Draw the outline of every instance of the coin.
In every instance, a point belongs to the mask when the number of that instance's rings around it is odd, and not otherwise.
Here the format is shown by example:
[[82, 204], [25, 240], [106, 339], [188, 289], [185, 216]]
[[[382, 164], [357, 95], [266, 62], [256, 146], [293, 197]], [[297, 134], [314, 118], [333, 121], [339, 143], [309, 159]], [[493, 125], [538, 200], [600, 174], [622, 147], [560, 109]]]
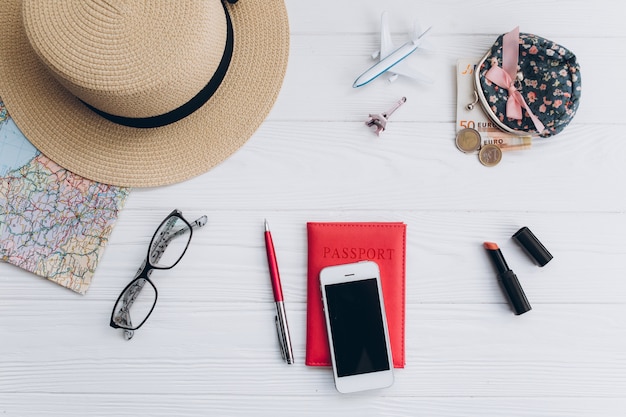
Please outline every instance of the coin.
[[491, 167], [497, 165], [501, 161], [502, 157], [502, 152], [500, 148], [496, 145], [492, 144], [489, 144], [482, 147], [479, 153], [479, 159], [481, 163], [485, 166]]
[[471, 153], [477, 151], [480, 147], [481, 141], [481, 137], [478, 131], [474, 129], [470, 128], [464, 128], [457, 133], [455, 142], [458, 149], [465, 153]]

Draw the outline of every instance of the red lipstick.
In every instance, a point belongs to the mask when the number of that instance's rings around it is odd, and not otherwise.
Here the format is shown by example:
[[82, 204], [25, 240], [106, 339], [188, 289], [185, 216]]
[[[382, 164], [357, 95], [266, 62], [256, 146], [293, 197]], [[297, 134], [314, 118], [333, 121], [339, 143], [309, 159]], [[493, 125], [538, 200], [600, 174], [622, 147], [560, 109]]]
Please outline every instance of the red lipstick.
[[507, 296], [508, 300], [516, 315], [520, 315], [532, 309], [521, 286], [516, 276], [508, 266], [504, 257], [497, 244], [492, 242], [484, 242], [484, 246], [498, 272], [498, 279], [503, 289]]

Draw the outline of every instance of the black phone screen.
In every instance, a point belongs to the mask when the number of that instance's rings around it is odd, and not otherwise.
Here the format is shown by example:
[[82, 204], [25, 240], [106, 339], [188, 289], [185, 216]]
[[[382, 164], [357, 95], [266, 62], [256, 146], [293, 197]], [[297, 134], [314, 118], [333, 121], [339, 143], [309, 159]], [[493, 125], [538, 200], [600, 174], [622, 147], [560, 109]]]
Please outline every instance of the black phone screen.
[[334, 342], [331, 347], [334, 351], [337, 373], [339, 377], [389, 370], [390, 366], [385, 338], [380, 300], [376, 279], [372, 278], [336, 284], [324, 285], [331, 331]]

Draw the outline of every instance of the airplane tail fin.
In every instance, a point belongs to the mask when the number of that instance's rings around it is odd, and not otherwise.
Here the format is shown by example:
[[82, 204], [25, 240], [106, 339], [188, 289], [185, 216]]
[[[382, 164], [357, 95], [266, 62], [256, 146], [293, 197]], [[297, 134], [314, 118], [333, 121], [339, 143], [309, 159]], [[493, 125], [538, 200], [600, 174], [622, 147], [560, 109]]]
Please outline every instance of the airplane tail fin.
[[418, 20], [415, 20], [414, 25], [414, 29], [411, 38], [414, 41], [419, 40], [423, 32], [422, 28]]
[[432, 25], [425, 30], [423, 30], [421, 26], [417, 20], [415, 21], [414, 30], [412, 36], [413, 42], [419, 44], [420, 49], [424, 49], [428, 50], [432, 49], [432, 46], [428, 40], [427, 37], [432, 28]]

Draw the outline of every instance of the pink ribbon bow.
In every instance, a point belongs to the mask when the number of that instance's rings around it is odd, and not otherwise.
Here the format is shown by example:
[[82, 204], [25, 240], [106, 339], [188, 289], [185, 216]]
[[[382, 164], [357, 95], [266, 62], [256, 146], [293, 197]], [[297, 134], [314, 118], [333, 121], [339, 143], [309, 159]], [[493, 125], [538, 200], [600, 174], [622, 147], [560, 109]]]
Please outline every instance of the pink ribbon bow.
[[524, 99], [522, 95], [515, 85], [517, 71], [519, 48], [519, 27], [517, 27], [503, 36], [502, 59], [502, 68], [497, 66], [492, 66], [486, 74], [486, 78], [500, 87], [507, 89], [509, 95], [507, 100], [506, 111], [506, 116], [518, 120], [522, 120], [522, 107], [525, 108], [539, 133], [543, 132], [545, 128], [541, 121], [534, 115]]

